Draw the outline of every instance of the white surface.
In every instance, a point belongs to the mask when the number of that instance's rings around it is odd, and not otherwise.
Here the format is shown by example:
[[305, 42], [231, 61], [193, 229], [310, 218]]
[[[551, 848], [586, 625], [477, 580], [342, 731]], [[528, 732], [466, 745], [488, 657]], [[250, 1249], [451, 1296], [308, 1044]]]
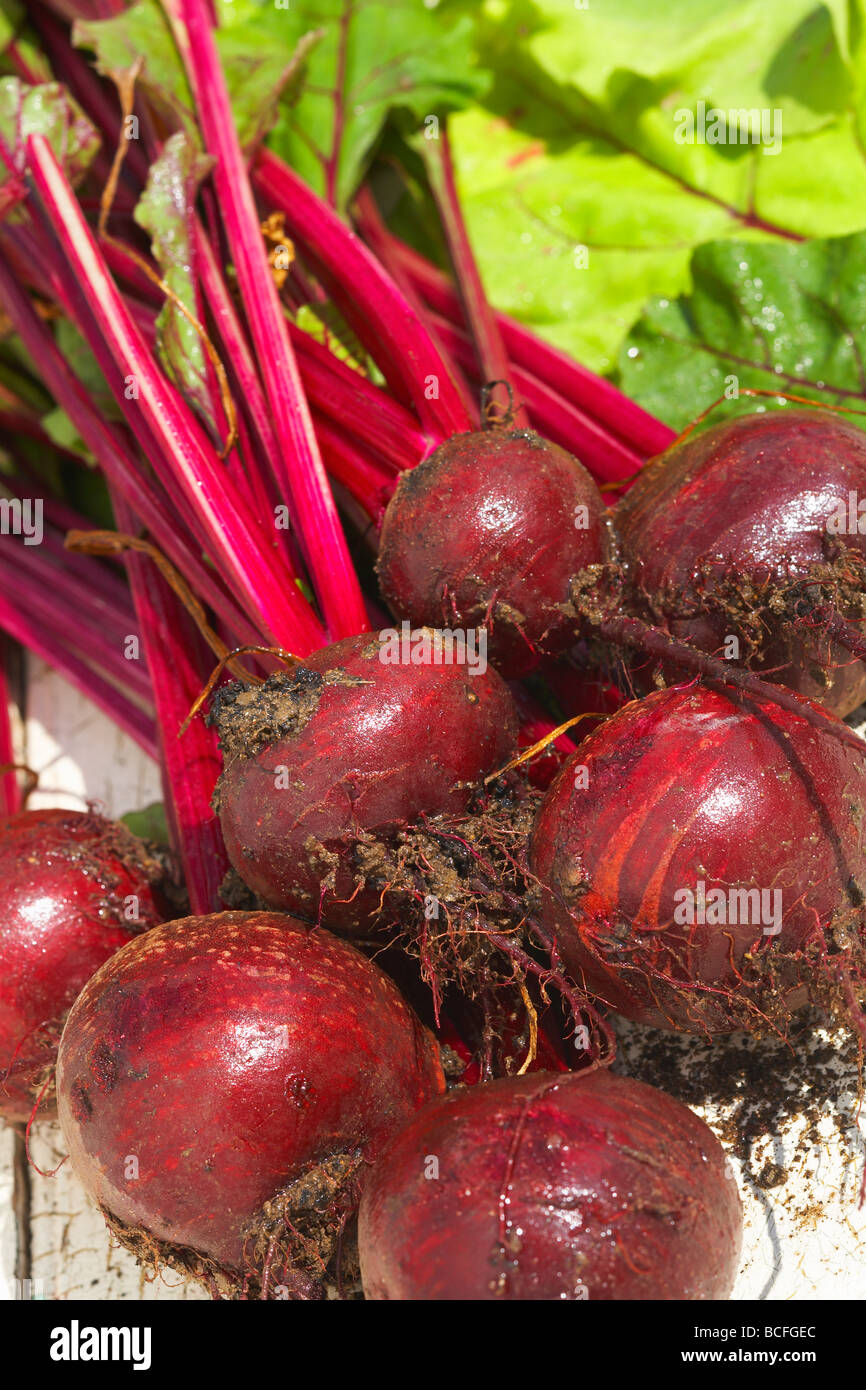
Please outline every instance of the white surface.
[[[858, 1189], [866, 1152], [866, 1116], [856, 1123], [858, 1081], [856, 1064], [833, 1063], [819, 1078], [810, 1064], [808, 1042], [791, 1058], [782, 1050], [740, 1039], [713, 1045], [713, 1067], [729, 1067], [733, 1048], [746, 1046], [768, 1067], [780, 1068], [826, 1116], [807, 1144], [797, 1144], [804, 1125], [795, 1119], [772, 1124], [743, 1161], [732, 1162], [745, 1205], [746, 1229], [742, 1268], [733, 1297], [790, 1300], [866, 1298], [866, 1209], [858, 1209]], [[97, 800], [106, 814], [117, 816], [161, 798], [157, 768], [75, 691], [38, 661], [31, 664], [30, 705], [26, 737], [26, 759], [42, 776], [42, 785], [53, 790], [33, 798], [31, 804], [81, 807], [87, 798]], [[41, 1297], [56, 1299], [206, 1298], [202, 1290], [171, 1275], [149, 1284], [131, 1256], [112, 1247], [100, 1215], [90, 1206], [67, 1164], [53, 1178], [32, 1174], [33, 1275], [41, 1282]], [[0, 1132], [0, 1296], [10, 1297], [15, 1234], [11, 1220], [11, 1135]], [[650, 1080], [659, 1034], [622, 1023], [618, 1025], [622, 1069]], [[54, 1169], [64, 1151], [57, 1126], [43, 1123], [35, 1127], [32, 1155], [42, 1170]], [[690, 1070], [705, 1060], [707, 1045], [695, 1038], [669, 1043], [682, 1051], [678, 1065], [685, 1090]], [[693, 1106], [718, 1129], [743, 1100], [739, 1096], [729, 1104]], [[784, 1182], [766, 1191], [755, 1181], [769, 1160], [787, 1172]], [[827, 1039], [817, 1032], [810, 1043], [814, 1053]]]
[[[816, 1026], [789, 1051], [783, 1045], [738, 1036], [709, 1043], [698, 1038], [666, 1034], [616, 1020], [620, 1058], [617, 1069], [662, 1087], [686, 1102], [719, 1134], [730, 1157], [729, 1126], [758, 1102], [766, 1121], [744, 1156], [731, 1158], [731, 1165], [744, 1205], [745, 1229], [740, 1273], [732, 1297], [736, 1299], [866, 1299], [866, 1208], [858, 1205], [866, 1151], [866, 1115], [858, 1114], [858, 1077], [856, 1059], [840, 1060], [850, 1040]], [[710, 1066], [718, 1075], [735, 1077], [744, 1053], [802, 1101], [790, 1107], [770, 1101], [761, 1086], [731, 1084], [729, 1100], [695, 1103], [688, 1077]], [[677, 1059], [677, 1077], [659, 1074], [652, 1059], [659, 1049]], [[766, 1189], [761, 1180], [772, 1165], [781, 1181]], [[828, 1042], [836, 1056], [827, 1062]]]

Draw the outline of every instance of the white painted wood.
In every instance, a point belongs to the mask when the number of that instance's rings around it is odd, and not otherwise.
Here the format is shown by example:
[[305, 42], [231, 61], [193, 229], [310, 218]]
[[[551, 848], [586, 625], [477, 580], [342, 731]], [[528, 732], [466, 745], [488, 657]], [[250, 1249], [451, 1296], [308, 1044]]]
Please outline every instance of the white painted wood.
[[[859, 1208], [859, 1193], [866, 1153], [866, 1114], [858, 1117], [858, 1079], [856, 1062], [828, 1064], [823, 1056], [819, 1087], [809, 1098], [827, 1112], [819, 1124], [817, 1137], [799, 1145], [798, 1140], [807, 1132], [802, 1116], [781, 1119], [751, 1149], [747, 1160], [732, 1159], [731, 1165], [744, 1205], [745, 1231], [740, 1271], [733, 1299], [866, 1299], [866, 1206]], [[659, 1032], [617, 1019], [618, 1071], [652, 1081], [652, 1068], [647, 1075], [647, 1061], [658, 1044]], [[685, 1079], [700, 1053], [711, 1045], [720, 1073], [731, 1067], [731, 1056], [745, 1050], [760, 1059], [767, 1054], [764, 1042], [739, 1035], [709, 1044], [698, 1038], [688, 1039], [677, 1070]], [[800, 1078], [809, 1074], [809, 1055], [823, 1053], [829, 1040], [842, 1050], [845, 1038], [820, 1029], [798, 1046], [797, 1058], [790, 1064]], [[723, 1136], [736, 1105], [707, 1103], [690, 1107]], [[787, 1175], [779, 1185], [765, 1190], [757, 1179], [771, 1163]], [[774, 1047], [772, 1066], [786, 1065]]]
[[0, 1301], [14, 1297], [14, 1289], [12, 1283], [15, 1268], [16, 1250], [15, 1226], [12, 1207], [13, 1187], [12, 1167], [13, 1133], [7, 1129], [1, 1129], [0, 1134]]

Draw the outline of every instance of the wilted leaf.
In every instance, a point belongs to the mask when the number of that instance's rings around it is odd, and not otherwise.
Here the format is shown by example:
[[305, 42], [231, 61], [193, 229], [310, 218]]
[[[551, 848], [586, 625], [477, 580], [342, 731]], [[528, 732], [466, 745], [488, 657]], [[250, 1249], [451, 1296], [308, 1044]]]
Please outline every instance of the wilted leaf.
[[[16, 169], [23, 173], [25, 169], [27, 140], [32, 135], [42, 135], [47, 139], [71, 182], [75, 184], [83, 177], [100, 143], [98, 134], [70, 95], [59, 82], [32, 87], [13, 77], [0, 77], [0, 137]], [[8, 174], [5, 164], [0, 164], [0, 188], [6, 181]]]
[[[194, 275], [193, 222], [197, 188], [212, 164], [210, 157], [203, 155], [195, 141], [181, 131], [167, 139], [160, 157], [150, 167], [146, 189], [136, 208], [135, 219], [151, 236], [151, 250], [166, 284], [194, 318], [199, 318]], [[205, 351], [200, 334], [173, 299], [167, 298], [158, 318], [159, 343], [162, 360], [173, 380], [197, 405], [206, 418], [212, 418]]]

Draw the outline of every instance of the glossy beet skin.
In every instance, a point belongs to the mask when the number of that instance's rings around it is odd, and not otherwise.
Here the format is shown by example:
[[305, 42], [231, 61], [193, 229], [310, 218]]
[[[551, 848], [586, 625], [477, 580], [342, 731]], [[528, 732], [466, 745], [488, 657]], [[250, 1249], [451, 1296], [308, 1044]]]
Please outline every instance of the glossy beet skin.
[[[822, 962], [796, 955], [824, 938], [829, 952], [864, 935], [863, 904], [866, 889], [866, 755], [769, 702], [744, 706], [718, 692], [695, 685], [662, 690], [630, 705], [589, 736], [549, 789], [535, 819], [530, 846], [531, 865], [547, 890], [543, 910], [572, 976], [627, 1017], [658, 1026], [714, 1032], [761, 1026], [771, 1016], [781, 1028], [788, 1011], [806, 1002], [822, 975]], [[678, 889], [696, 891], [701, 880], [707, 888], [781, 890], [781, 933], [765, 936], [761, 918], [734, 923], [677, 923]], [[773, 984], [758, 969], [775, 963], [782, 976]], [[747, 967], [743, 960], [753, 947], [757, 955]], [[749, 911], [737, 906], [735, 915], [749, 919]]]
[[[56, 1059], [57, 1044], [67, 1010], [86, 981], [106, 959], [138, 933], [164, 919], [165, 911], [154, 890], [160, 871], [139, 840], [124, 828], [95, 814], [56, 810], [23, 812], [0, 822], [0, 877], [5, 895], [0, 924], [0, 1115], [9, 1120], [27, 1120]], [[46, 1095], [40, 1106], [40, 1115], [53, 1113], [53, 1097]]]
[[[277, 914], [228, 912], [166, 924], [129, 945], [98, 972], [75, 1003], [63, 1035], [58, 1064], [59, 1114], [75, 1172], [93, 1198], [116, 1218], [174, 1246], [187, 1246], [229, 1269], [241, 1270], [254, 1259], [244, 1234], [260, 1220], [262, 1206], [296, 1177], [333, 1156], [348, 1153], [358, 1160], [357, 1182], [390, 1133], [444, 1087], [437, 1045], [384, 974], [345, 941]], [[128, 1155], [138, 1157], [138, 1176], [128, 1177]]]
[[490, 659], [504, 675], [515, 676], [531, 668], [541, 654], [562, 652], [574, 641], [574, 624], [558, 607], [569, 600], [569, 580], [581, 570], [609, 558], [604, 503], [594, 481], [579, 462], [564, 450], [532, 433], [495, 428], [453, 437], [420, 464], [403, 475], [387, 510], [381, 534], [378, 567], [381, 589], [394, 614], [415, 624], [467, 628], [488, 626]]
[[[805, 628], [783, 630], [766, 603], [772, 592], [788, 590], [792, 581], [809, 579], [816, 567], [846, 548], [866, 557], [866, 534], [828, 534], [827, 522], [841, 502], [847, 513], [849, 492], [866, 499], [866, 432], [824, 410], [784, 410], [741, 417], [696, 435], [651, 463], [617, 507], [614, 520], [623, 559], [629, 569], [630, 604], [636, 613], [711, 652], [721, 649], [728, 634], [743, 635], [742, 655], [747, 656], [744, 629], [735, 611], [709, 611], [699, 585], [709, 586], [711, 600], [722, 581], [771, 587], [763, 594], [761, 630], [765, 635], [750, 665], [844, 716], [866, 699], [866, 665]], [[842, 604], [843, 616], [858, 617], [859, 608]], [[709, 579], [700, 577], [703, 566], [709, 566]]]
[[370, 835], [380, 838], [422, 816], [465, 810], [473, 787], [510, 758], [517, 739], [517, 717], [509, 690], [493, 669], [473, 676], [466, 665], [404, 665], [379, 659], [389, 648], [374, 634], [362, 634], [316, 653], [290, 672], [248, 692], [236, 687], [222, 698], [216, 715], [225, 764], [218, 786], [219, 816], [229, 856], [241, 878], [270, 905], [343, 929], [365, 929], [379, 905], [381, 888], [370, 853]]
[[[661, 1091], [606, 1071], [580, 1075], [510, 1078], [450, 1095], [426, 1108], [391, 1141], [367, 1181], [359, 1215], [359, 1243], [365, 1296], [375, 1300], [666, 1300], [721, 1299], [729, 1295], [738, 1267], [742, 1220], [740, 1200], [719, 1142], [701, 1119]], [[431, 1177], [431, 1157], [438, 1161], [438, 1177]]]

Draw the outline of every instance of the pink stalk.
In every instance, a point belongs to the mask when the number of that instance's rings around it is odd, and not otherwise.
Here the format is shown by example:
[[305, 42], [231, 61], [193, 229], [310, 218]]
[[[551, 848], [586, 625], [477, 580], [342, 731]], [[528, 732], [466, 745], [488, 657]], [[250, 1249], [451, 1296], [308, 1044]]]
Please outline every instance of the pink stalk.
[[195, 553], [160, 486], [148, 478], [119, 428], [105, 421], [93, 407], [90, 397], [60, 352], [47, 325], [43, 323], [11, 271], [0, 256], [0, 299], [52, 396], [65, 411], [111, 483], [119, 489], [153, 537], [199, 595], [227, 622], [242, 643], [265, 635], [245, 618], [212, 574]]
[[[259, 515], [274, 518], [276, 505], [281, 501], [279, 480], [282, 470], [282, 462], [267, 403], [245, 332], [226, 284], [211, 241], [199, 219], [195, 219], [193, 226], [195, 259], [204, 302], [216, 327], [224, 363], [238, 414], [240, 454], [246, 463], [245, 484], [254, 499], [254, 508]], [[283, 560], [294, 581], [304, 564], [289, 532], [272, 527], [266, 543], [280, 547]]]
[[[389, 481], [389, 468], [367, 457], [344, 436], [347, 429], [365, 438], [374, 422], [377, 453], [387, 451], [396, 468], [410, 467], [421, 459], [426, 447], [413, 416], [384, 392], [341, 361], [308, 334], [289, 325], [308, 400], [326, 418], [317, 420], [317, 435], [326, 469], [373, 515], [380, 514]], [[238, 396], [248, 411], [266, 457], [272, 458], [277, 450], [270, 417], [248, 344], [204, 229], [198, 224], [196, 246], [204, 292], [238, 387]]]
[[[364, 438], [375, 435], [377, 453], [389, 459], [398, 471], [415, 465], [430, 449], [414, 415], [384, 390], [374, 384], [299, 327], [289, 321], [287, 327], [297, 360], [304, 391], [314, 414], [320, 413]], [[225, 348], [224, 359], [237, 384], [239, 400], [249, 414], [267, 459], [276, 461], [279, 455], [270, 413], [246, 337], [208, 237], [199, 220], [195, 227], [195, 252], [205, 297]], [[105, 249], [108, 262], [141, 296], [158, 308], [162, 297], [132, 259], [109, 246]]]
[[467, 384], [457, 365], [453, 361], [439, 335], [420, 294], [405, 269], [391, 250], [392, 235], [388, 230], [369, 187], [363, 187], [357, 192], [354, 208], [354, 218], [361, 236], [397, 286], [419, 320], [423, 322], [442, 359], [447, 363], [450, 374], [459, 384], [462, 398], [467, 406], [473, 428], [478, 426], [480, 415], [478, 407], [469, 394]]
[[194, 94], [205, 145], [217, 162], [212, 175], [278, 443], [279, 481], [286, 491], [314, 589], [330, 635], [334, 639], [364, 630], [366, 623], [364, 605], [318, 447], [312, 422], [272, 272], [265, 250], [252, 191], [233, 119], [227, 88], [214, 41], [211, 16], [204, 0], [180, 0], [171, 7], [183, 22], [173, 25]]
[[390, 395], [335, 356], [329, 349], [302, 330], [289, 325], [308, 397], [314, 409], [341, 427], [375, 443], [375, 451], [399, 471], [413, 466], [429, 453], [429, 446], [413, 415]]
[[[29, 163], [38, 194], [61, 248], [61, 257], [53, 268], [56, 280], [62, 264], [66, 271], [61, 292], [74, 302], [76, 318], [137, 438], [169, 492], [179, 486], [207, 539], [208, 546], [254, 624], [261, 625], [274, 641], [303, 656], [320, 644], [320, 628], [295, 585], [281, 583], [258, 544], [255, 527], [192, 412], [159, 369], [124, 304], [60, 166], [44, 137], [32, 136], [28, 143]], [[128, 397], [131, 382], [138, 395]]]
[[[511, 380], [516, 391], [527, 401], [531, 401], [534, 421], [540, 433], [573, 453], [600, 483], [628, 478], [639, 471], [645, 461], [640, 455], [631, 450], [596, 420], [582, 411], [528, 371], [515, 366], [511, 370]], [[472, 344], [467, 334], [439, 315], [433, 314], [433, 323], [452, 354], [471, 378], [479, 381]]]
[[[423, 150], [431, 189], [439, 212], [462, 301], [480, 367], [482, 382], [503, 381], [512, 382], [512, 368], [504, 344], [498, 320], [486, 296], [479, 269], [472, 248], [459, 200], [447, 126], [443, 120], [438, 140], [423, 140]], [[528, 429], [530, 421], [525, 407], [519, 403], [513, 411], [513, 426], [518, 429]]]
[[379, 529], [386, 506], [394, 490], [394, 475], [375, 464], [360, 444], [336, 429], [328, 421], [319, 421], [318, 433], [324, 459], [328, 470]]
[[290, 232], [303, 249], [304, 258], [335, 299], [352, 330], [374, 358], [395, 393], [402, 400], [414, 406], [432, 446], [453, 434], [471, 428], [471, 413], [459, 387], [425, 327], [388, 273], [337, 214], [273, 153], [264, 148], [255, 169], [255, 183], [268, 206], [284, 211]]
[[[45, 235], [41, 227], [35, 223], [21, 231], [15, 255], [20, 256], [23, 244], [32, 258], [47, 269], [50, 278], [42, 285], [16, 263], [12, 267], [17, 278], [37, 289], [44, 298], [55, 301], [62, 312], [89, 341], [110, 385], [119, 401], [122, 383], [117, 378], [117, 365], [101, 337], [88, 302], [50, 235]], [[196, 538], [200, 548], [207, 548], [207, 535], [188, 496], [169, 483], [172, 501], [166, 512], [175, 524], [179, 521]], [[130, 398], [136, 399], [137, 378], [131, 375], [123, 379], [124, 408], [134, 427], [132, 434], [154, 457], [153, 462], [166, 474], [168, 470], [157, 443], [149, 433], [145, 421], [128, 415], [132, 409], [126, 396], [126, 385], [135, 386]], [[152, 357], [155, 350], [155, 317], [152, 313], [142, 322], [143, 307], [131, 303], [128, 311], [133, 322], [138, 328]], [[62, 365], [62, 372], [71, 377], [70, 370], [49, 333], [47, 341], [47, 353]], [[26, 319], [30, 303], [19, 295], [12, 321]], [[6, 275], [4, 294], [10, 299], [15, 293]], [[45, 214], [35, 199], [31, 199], [31, 211]], [[152, 485], [158, 493], [165, 495], [162, 482], [158, 480]], [[79, 389], [92, 411], [89, 394], [79, 385]], [[31, 337], [38, 337], [38, 328], [28, 325]], [[146, 476], [137, 461], [133, 466]], [[97, 413], [97, 419], [104, 424], [103, 417]]]
[[41, 556], [33, 553], [43, 547], [32, 548], [5, 540], [0, 549], [0, 575], [4, 576], [8, 593], [13, 593], [18, 603], [26, 602], [28, 614], [65, 633], [69, 643], [109, 672], [113, 670], [128, 685], [133, 696], [146, 700], [149, 696], [149, 679], [135, 664], [126, 662], [123, 655], [125, 639], [135, 631], [127, 594], [123, 605], [115, 605], [103, 599], [87, 580], [93, 571], [85, 566], [83, 574], [77, 573], [79, 557], [67, 552], [63, 566], [47, 555]]
[[[8, 645], [7, 641], [0, 641], [0, 765], [6, 766], [17, 761], [12, 731], [11, 714], [12, 700], [8, 682], [6, 661]], [[5, 816], [14, 815], [21, 807], [21, 796], [15, 772], [11, 769], [0, 775], [0, 813]]]
[[[506, 349], [514, 363], [528, 370], [567, 400], [572, 402], [615, 434], [637, 453], [649, 457], [667, 448], [675, 437], [675, 432], [633, 402], [610, 382], [582, 366], [514, 320], [503, 314], [496, 314]], [[457, 325], [461, 319], [460, 299], [445, 275], [416, 251], [388, 233], [389, 245], [396, 262], [410, 278], [428, 305]]]
[[[273, 518], [275, 504], [281, 500], [280, 486], [283, 464], [269, 409], [246, 334], [224, 279], [210, 239], [197, 218], [194, 224], [194, 248], [203, 297], [217, 330], [239, 417], [243, 457], [248, 461], [246, 475], [260, 513]], [[268, 542], [281, 544], [285, 563], [294, 576], [301, 562], [288, 531], [273, 529]], [[250, 422], [250, 431], [246, 427], [245, 420]]]
[[[391, 463], [396, 471], [412, 466], [426, 454], [428, 446], [413, 414], [306, 332], [289, 321], [288, 329], [296, 356], [306, 396], [316, 415], [321, 414], [342, 427], [368, 440], [373, 434], [377, 454]], [[202, 283], [209, 308], [223, 343], [228, 367], [237, 380], [239, 400], [248, 411], [264, 451], [270, 459], [277, 451], [269, 412], [248, 344], [207, 236], [200, 224], [197, 229], [196, 253], [200, 263]]]
[[[222, 909], [218, 888], [229, 866], [217, 818], [210, 803], [221, 764], [215, 733], [196, 718], [181, 737], [179, 731], [207, 676], [210, 663], [190, 620], [169, 587], [146, 558], [130, 553], [126, 561], [145, 653], [153, 684], [161, 758], [170, 812], [168, 819], [177, 837], [176, 849], [182, 860], [192, 913], [201, 914]], [[121, 527], [129, 526], [133, 519], [122, 497], [114, 496], [115, 510]]]
[[225, 354], [238, 387], [240, 399], [251, 420], [263, 451], [276, 472], [278, 446], [268, 405], [248, 342], [233, 300], [226, 285], [211, 243], [200, 220], [196, 219], [194, 225], [194, 249], [204, 296], [225, 349]]
[[[44, 255], [53, 267], [53, 276], [46, 295], [57, 301], [66, 317], [74, 323], [91, 347], [107, 383], [124, 412], [133, 437], [153, 465], [159, 491], [172, 496], [168, 514], [186, 528], [204, 551], [211, 549], [209, 533], [189, 489], [177, 488], [167, 452], [135, 405], [139, 398], [139, 377], [132, 373], [121, 375], [115, 355], [100, 326], [99, 313], [94, 314], [88, 299], [70, 273], [61, 252], [47, 240]], [[157, 365], [156, 313], [134, 300], [124, 301], [125, 314], [140, 338], [138, 346], [157, 379], [169, 392], [174, 390]], [[217, 467], [217, 458], [204, 431], [190, 413], [193, 430], [197, 430], [197, 439]], [[235, 508], [244, 514], [242, 500], [236, 497], [227, 481], [228, 471], [223, 466], [217, 476], [217, 485], [225, 486]], [[36, 210], [44, 215], [44, 209], [35, 203]]]
[[145, 753], [155, 758], [157, 751], [152, 717], [132, 702], [129, 698], [68, 648], [62, 638], [18, 609], [0, 591], [0, 628], [59, 672], [137, 743]]
[[83, 617], [73, 604], [62, 603], [44, 588], [45, 575], [37, 579], [22, 572], [4, 552], [0, 556], [0, 580], [18, 610], [25, 613], [28, 621], [47, 634], [53, 633], [71, 653], [78, 656], [89, 668], [97, 670], [107, 680], [124, 690], [132, 701], [142, 708], [150, 702], [151, 694], [149, 678], [138, 662], [124, 658], [124, 642], [129, 635], [137, 635], [134, 618], [130, 615], [130, 620], [117, 635], [103, 631], [90, 617]]

